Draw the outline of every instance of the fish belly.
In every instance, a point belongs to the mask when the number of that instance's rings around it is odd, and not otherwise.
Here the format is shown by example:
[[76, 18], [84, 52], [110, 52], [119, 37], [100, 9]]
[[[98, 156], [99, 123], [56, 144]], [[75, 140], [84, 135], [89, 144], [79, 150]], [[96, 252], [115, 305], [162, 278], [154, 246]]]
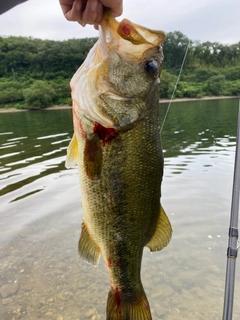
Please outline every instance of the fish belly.
[[[157, 125], [154, 121], [146, 117], [127, 130], [118, 133], [111, 141], [104, 143], [99, 139], [100, 144], [94, 140], [92, 147], [85, 147], [89, 143], [86, 137], [80, 136], [79, 150], [82, 155], [79, 165], [84, 217], [83, 229], [94, 244], [98, 254], [102, 253], [109, 271], [111, 288], [109, 294], [107, 312], [110, 319], [151, 319], [148, 302], [143, 289], [140, 276], [141, 263], [143, 248], [150, 240], [154, 234], [160, 210], [160, 191], [163, 169], [163, 160], [159, 133]], [[90, 176], [85, 164], [92, 159], [100, 159], [100, 168], [93, 170]], [[139, 312], [139, 318], [129, 318], [127, 314]], [[80, 247], [83, 245], [80, 237]], [[140, 318], [141, 311], [144, 315]], [[96, 150], [91, 153], [91, 149]], [[101, 152], [101, 156], [96, 154]], [[90, 158], [87, 152], [91, 154]]]

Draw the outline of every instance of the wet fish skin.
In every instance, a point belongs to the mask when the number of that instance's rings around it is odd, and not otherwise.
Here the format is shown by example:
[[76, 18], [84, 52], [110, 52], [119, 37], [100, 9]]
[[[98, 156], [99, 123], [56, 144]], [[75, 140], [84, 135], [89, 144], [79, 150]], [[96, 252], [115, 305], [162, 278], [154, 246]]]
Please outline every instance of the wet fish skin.
[[79, 255], [87, 262], [97, 265], [101, 253], [107, 265], [110, 278], [110, 288], [107, 305], [107, 320], [152, 320], [148, 302], [140, 278], [141, 263], [144, 246], [148, 246], [151, 251], [161, 250], [170, 241], [172, 230], [168, 219], [160, 204], [162, 174], [163, 176], [163, 158], [159, 130], [158, 96], [159, 90], [159, 74], [163, 58], [161, 44], [165, 36], [162, 32], [148, 30], [125, 19], [120, 24], [106, 12], [103, 22], [99, 41], [92, 50], [84, 65], [80, 67], [71, 82], [73, 102], [74, 135], [69, 147], [66, 163], [68, 167], [77, 163], [79, 170], [84, 218], [79, 244]]

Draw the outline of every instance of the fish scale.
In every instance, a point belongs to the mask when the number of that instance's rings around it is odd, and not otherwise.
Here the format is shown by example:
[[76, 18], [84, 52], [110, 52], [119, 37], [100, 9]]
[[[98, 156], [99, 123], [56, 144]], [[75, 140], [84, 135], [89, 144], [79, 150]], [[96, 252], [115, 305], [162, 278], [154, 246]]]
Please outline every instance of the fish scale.
[[[66, 166], [78, 164], [82, 196], [84, 218], [79, 244], [79, 255], [87, 262], [97, 265], [101, 253], [105, 261], [110, 276], [110, 288], [107, 305], [106, 320], [152, 320], [149, 305], [142, 285], [140, 274], [143, 249], [146, 245], [153, 251], [161, 250], [170, 240], [172, 231], [170, 223], [160, 203], [163, 168], [163, 158], [159, 130], [159, 112], [158, 108], [159, 76], [162, 60], [162, 51], [161, 44], [165, 36], [162, 32], [149, 30], [124, 20], [120, 24], [106, 11], [101, 27], [99, 43], [95, 45], [86, 61], [75, 74], [71, 82], [73, 102], [74, 134], [68, 150]], [[141, 47], [135, 57], [134, 50], [138, 41]], [[152, 43], [142, 37], [146, 33]], [[125, 50], [132, 44], [131, 54]], [[151, 61], [151, 69], [144, 66]], [[78, 95], [92, 95], [83, 98]], [[128, 34], [121, 35], [126, 29]], [[107, 34], [108, 41], [103, 42]], [[87, 78], [81, 81], [83, 75]]]

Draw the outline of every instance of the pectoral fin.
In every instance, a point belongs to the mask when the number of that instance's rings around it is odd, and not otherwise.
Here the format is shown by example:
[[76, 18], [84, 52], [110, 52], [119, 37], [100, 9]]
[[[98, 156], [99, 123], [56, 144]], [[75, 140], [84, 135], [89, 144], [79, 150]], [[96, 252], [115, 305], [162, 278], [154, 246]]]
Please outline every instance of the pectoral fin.
[[67, 156], [66, 160], [65, 165], [66, 168], [70, 168], [75, 167], [78, 163], [78, 143], [75, 135], [74, 133], [71, 141], [68, 147], [67, 152]]
[[172, 234], [172, 228], [169, 220], [163, 208], [161, 206], [159, 217], [157, 223], [156, 229], [151, 239], [147, 244], [146, 246], [150, 249], [151, 252], [160, 250], [167, 246], [170, 241]]
[[81, 235], [79, 241], [78, 248], [80, 256], [84, 261], [92, 264], [95, 266], [97, 266], [99, 261], [100, 255], [100, 249], [90, 235], [88, 230], [84, 222], [82, 224], [82, 230]]

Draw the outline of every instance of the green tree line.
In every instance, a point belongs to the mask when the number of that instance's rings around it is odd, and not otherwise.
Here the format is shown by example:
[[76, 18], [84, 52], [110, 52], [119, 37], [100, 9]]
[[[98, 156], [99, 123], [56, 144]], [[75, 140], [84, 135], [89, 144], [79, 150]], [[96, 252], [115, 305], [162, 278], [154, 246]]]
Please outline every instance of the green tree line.
[[187, 48], [188, 50], [182, 73], [175, 94], [176, 99], [184, 97], [189, 98], [199, 98], [205, 96], [221, 96], [219, 95], [231, 96], [240, 95], [240, 42], [230, 45], [226, 45], [216, 42], [205, 42], [201, 43], [197, 41], [192, 41], [180, 32], [176, 31], [168, 33], [167, 37], [164, 43], [164, 54], [165, 58], [163, 70], [161, 78], [161, 83], [160, 96], [163, 98], [170, 98], [174, 88]]
[[[90, 49], [98, 38], [74, 39], [63, 41], [56, 41], [19, 37], [0, 37], [0, 107], [13, 106], [21, 108], [39, 108], [57, 104], [71, 104], [69, 81], [74, 73], [83, 62]], [[240, 43], [230, 45], [226, 45], [216, 42], [206, 42], [202, 43], [190, 40], [179, 31], [169, 32], [164, 44], [164, 53], [165, 59], [161, 77], [160, 98], [170, 98], [172, 94], [187, 48], [188, 52], [178, 86], [174, 97], [194, 97], [226, 95], [240, 95]]]

